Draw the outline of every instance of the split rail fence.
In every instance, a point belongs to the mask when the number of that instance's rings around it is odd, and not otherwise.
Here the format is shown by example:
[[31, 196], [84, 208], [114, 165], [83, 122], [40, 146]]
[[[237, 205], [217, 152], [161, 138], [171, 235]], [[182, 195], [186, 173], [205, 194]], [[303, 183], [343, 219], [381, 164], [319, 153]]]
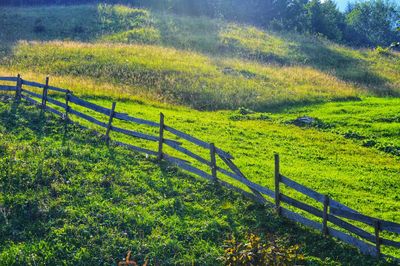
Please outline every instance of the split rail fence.
[[[234, 157], [227, 152], [218, 148], [212, 143], [208, 143], [169, 126], [165, 124], [164, 116], [161, 112], [159, 123], [134, 117], [124, 113], [115, 112], [116, 102], [112, 103], [111, 108], [106, 108], [79, 98], [74, 95], [72, 91], [55, 87], [49, 85], [49, 80], [47, 76], [45, 84], [25, 80], [19, 75], [15, 77], [0, 77], [0, 80], [8, 83], [15, 82], [15, 85], [0, 85], [0, 91], [15, 92], [16, 100], [24, 99], [44, 110], [59, 116], [68, 122], [72, 122], [70, 116], [74, 115], [104, 128], [107, 142], [111, 140], [110, 131], [118, 132], [132, 137], [154, 142], [158, 142], [158, 150], [152, 150], [113, 140], [114, 145], [123, 146], [132, 150], [156, 156], [172, 163], [182, 169], [226, 187], [237, 191], [262, 204], [270, 203], [267, 198], [274, 201], [276, 210], [278, 214], [294, 221], [321, 231], [325, 235], [332, 236], [356, 247], [363, 253], [375, 257], [390, 257], [381, 253], [381, 245], [393, 247], [400, 249], [400, 243], [380, 236], [382, 231], [394, 233], [397, 238], [400, 233], [400, 224], [371, 217], [362, 214], [328, 197], [298, 183], [281, 174], [280, 167], [279, 155], [275, 153], [275, 191], [255, 183], [247, 179], [233, 161]], [[112, 124], [114, 119], [152, 127], [158, 129], [159, 135], [155, 136], [117, 127]], [[164, 138], [165, 130], [180, 138], [208, 150], [210, 155], [207, 159], [183, 147], [181, 142]], [[283, 194], [280, 189], [282, 184], [297, 191], [320, 203], [322, 208], [320, 209]], [[168, 155], [163, 151], [164, 144], [194, 159], [210, 168], [208, 173], [192, 165], [186, 160]], [[108, 122], [103, 122], [93, 117], [71, 108], [70, 103], [78, 105], [109, 117]], [[251, 192], [246, 191], [217, 177], [220, 174], [229, 177], [248, 187]], [[322, 219], [322, 222], [318, 222], [293, 211], [294, 207]], [[65, 97], [64, 103], [49, 96], [48, 91], [62, 93]], [[360, 222], [372, 227], [373, 234], [349, 222]], [[224, 169], [217, 165], [217, 156], [221, 159], [229, 170]], [[27, 87], [43, 89], [41, 94], [31, 91]], [[49, 104], [62, 108], [63, 112], [53, 108]], [[334, 229], [328, 226], [328, 222], [335, 225]], [[291, 205], [291, 210], [281, 204]], [[336, 228], [345, 229], [348, 233], [335, 229]]]

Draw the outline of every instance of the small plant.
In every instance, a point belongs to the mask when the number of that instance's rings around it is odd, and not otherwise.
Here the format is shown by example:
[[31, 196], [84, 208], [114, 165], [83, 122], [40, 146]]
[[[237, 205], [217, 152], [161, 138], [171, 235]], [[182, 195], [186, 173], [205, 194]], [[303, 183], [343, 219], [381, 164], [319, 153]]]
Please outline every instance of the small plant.
[[231, 266], [248, 265], [293, 265], [298, 262], [304, 260], [304, 256], [299, 254], [298, 255], [299, 246], [297, 245], [285, 247], [282, 242], [276, 239], [272, 235], [267, 235], [266, 241], [260, 237], [251, 233], [246, 237], [247, 241], [243, 242], [239, 242], [234, 238], [226, 241], [225, 254], [222, 259], [225, 265]]
[[381, 55], [387, 56], [390, 55], [390, 47], [385, 48], [380, 46], [378, 46], [375, 48], [375, 52]]
[[312, 127], [322, 129], [328, 129], [334, 127], [334, 125], [329, 124], [325, 123], [321, 120], [320, 119], [307, 116], [303, 116], [289, 122], [299, 127]]
[[255, 112], [250, 109], [243, 107], [239, 107], [238, 111], [241, 115], [245, 115], [252, 114]]

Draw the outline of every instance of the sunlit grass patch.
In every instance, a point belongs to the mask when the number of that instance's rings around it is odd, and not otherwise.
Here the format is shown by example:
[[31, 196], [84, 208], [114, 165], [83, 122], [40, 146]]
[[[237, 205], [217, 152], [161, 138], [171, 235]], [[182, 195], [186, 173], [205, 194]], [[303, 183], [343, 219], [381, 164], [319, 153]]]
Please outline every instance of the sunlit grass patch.
[[4, 62], [9, 68], [59, 75], [70, 75], [80, 77], [89, 77], [115, 84], [122, 84], [131, 89], [131, 94], [147, 95], [153, 99], [159, 99], [172, 103], [185, 105], [199, 109], [235, 109], [242, 106], [257, 110], [271, 109], [283, 105], [308, 103], [358, 97], [368, 92], [346, 83], [334, 77], [309, 67], [265, 65], [258, 63], [236, 59], [210, 58], [199, 53], [145, 45], [130, 45], [92, 44], [72, 42], [22, 42], [14, 47], [13, 56]]
[[[395, 53], [381, 54], [375, 51], [351, 49], [314, 36], [270, 32], [253, 26], [237, 24], [217, 19], [187, 17], [118, 5], [99, 5], [94, 6], [34, 8], [4, 9], [5, 35], [0, 37], [5, 41], [1, 47], [2, 64], [10, 68], [40, 72], [44, 74], [70, 75], [94, 78], [120, 85], [134, 87], [131, 93], [145, 95], [149, 98], [177, 104], [182, 104], [199, 109], [235, 109], [242, 106], [257, 110], [270, 110], [295, 104], [304, 104], [356, 98], [366, 94], [381, 96], [399, 96], [399, 55]], [[37, 32], [31, 27], [36, 24], [45, 25], [43, 31]], [[11, 23], [13, 13], [22, 18], [16, 23]], [[25, 40], [41, 41], [16, 43], [10, 41]], [[59, 24], [61, 18], [69, 23]], [[79, 23], [82, 17], [86, 18], [85, 23]], [[54, 40], [49, 43], [42, 40]], [[81, 42], [70, 42], [77, 39]]]

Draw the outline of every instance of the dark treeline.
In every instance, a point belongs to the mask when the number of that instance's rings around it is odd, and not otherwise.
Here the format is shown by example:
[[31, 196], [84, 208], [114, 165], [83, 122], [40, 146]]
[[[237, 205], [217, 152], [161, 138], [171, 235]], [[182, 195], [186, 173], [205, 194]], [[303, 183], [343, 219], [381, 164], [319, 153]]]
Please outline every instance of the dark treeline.
[[249, 23], [259, 26], [276, 30], [304, 32], [322, 35], [332, 40], [356, 46], [365, 46], [370, 47], [379, 45], [388, 46], [392, 43], [400, 41], [400, 35], [396, 28], [400, 19], [400, 13], [399, 8], [395, 3], [388, 0], [369, 0], [365, 2], [360, 2], [348, 6], [346, 12], [340, 12], [333, 0], [246, 0], [166, 0], [105, 0], [101, 1], [91, 0], [0, 0], [1, 5], [43, 5], [58, 4], [67, 5], [97, 3], [124, 4], [168, 11], [180, 14], [195, 16], [205, 16], [222, 18], [235, 21]]

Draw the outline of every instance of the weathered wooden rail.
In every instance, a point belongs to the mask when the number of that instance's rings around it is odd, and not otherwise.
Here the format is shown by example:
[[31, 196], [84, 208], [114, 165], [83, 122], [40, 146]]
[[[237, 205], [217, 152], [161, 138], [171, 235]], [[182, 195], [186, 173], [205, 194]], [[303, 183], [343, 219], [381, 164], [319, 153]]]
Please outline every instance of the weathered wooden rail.
[[[217, 147], [212, 143], [208, 143], [190, 135], [166, 125], [164, 115], [160, 113], [160, 121], [156, 122], [134, 117], [124, 113], [115, 112], [116, 102], [112, 103], [112, 107], [108, 108], [86, 101], [75, 96], [72, 91], [55, 87], [49, 85], [49, 77], [44, 84], [23, 80], [19, 74], [17, 77], [0, 77], [0, 80], [8, 83], [15, 82], [15, 85], [0, 85], [0, 90], [9, 93], [15, 92], [16, 100], [24, 99], [44, 110], [59, 116], [66, 121], [72, 122], [71, 115], [76, 116], [105, 129], [106, 141], [111, 142], [110, 132], [117, 132], [132, 137], [158, 143], [158, 151], [151, 150], [118, 141], [112, 141], [113, 144], [150, 155], [156, 156], [160, 159], [168, 161], [189, 172], [216, 183], [237, 191], [262, 204], [272, 204], [271, 199], [275, 203], [275, 207], [278, 214], [294, 221], [321, 231], [326, 236], [330, 235], [357, 247], [362, 253], [376, 257], [385, 256], [381, 251], [382, 245], [400, 248], [400, 243], [392, 240], [381, 237], [381, 232], [385, 231], [400, 235], [400, 224], [371, 217], [362, 214], [328, 197], [298, 183], [280, 174], [280, 166], [279, 155], [275, 154], [275, 191], [247, 179], [237, 166], [233, 162], [234, 157], [229, 153]], [[155, 136], [114, 126], [113, 123], [114, 119], [154, 128], [158, 128], [159, 134]], [[280, 184], [304, 194], [322, 205], [322, 210], [283, 194], [280, 188]], [[184, 147], [180, 141], [168, 139], [163, 136], [166, 131], [183, 140], [187, 141], [209, 151], [210, 157], [207, 159]], [[164, 151], [164, 144], [208, 167], [209, 172], [199, 169], [186, 160], [168, 155]], [[107, 116], [109, 120], [104, 122], [71, 107], [71, 103]], [[233, 179], [248, 187], [251, 192], [246, 191], [217, 177], [220, 174]], [[293, 211], [294, 207], [322, 219], [322, 223], [307, 218]], [[363, 223], [373, 227], [374, 235], [351, 223], [350, 221]], [[53, 98], [47, 93], [50, 91], [64, 94], [65, 103]], [[228, 170], [217, 165], [217, 156], [223, 161]], [[43, 89], [41, 94], [31, 91], [27, 87]], [[335, 228], [346, 229], [346, 233]], [[334, 229], [329, 225], [334, 224]], [[290, 211], [286, 205], [291, 207]]]

